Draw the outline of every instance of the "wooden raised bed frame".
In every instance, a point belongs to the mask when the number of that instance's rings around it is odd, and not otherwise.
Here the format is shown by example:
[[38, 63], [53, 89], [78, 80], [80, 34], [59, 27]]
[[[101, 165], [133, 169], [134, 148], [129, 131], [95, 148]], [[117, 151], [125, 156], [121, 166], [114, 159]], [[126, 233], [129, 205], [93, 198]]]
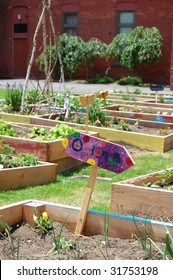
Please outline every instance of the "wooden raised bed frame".
[[[173, 192], [162, 188], [152, 188], [144, 186], [148, 183], [154, 184], [155, 182], [159, 180], [158, 176], [162, 174], [166, 170], [160, 170], [162, 171], [155, 172], [145, 175], [137, 177], [127, 180], [112, 184], [111, 206], [110, 208], [111, 212], [115, 212], [121, 214], [134, 213], [132, 212], [145, 214], [149, 211], [149, 215], [155, 215], [168, 218], [169, 220], [173, 220], [173, 207], [172, 203], [173, 199]], [[173, 180], [173, 174], [169, 179], [171, 183]], [[173, 167], [167, 170], [173, 170]]]
[[[59, 222], [63, 222], [68, 217], [65, 225], [70, 231], [74, 232], [76, 225], [80, 209], [64, 205], [62, 205], [46, 202], [42, 202], [34, 200], [24, 201], [10, 205], [5, 206], [0, 208], [0, 214], [1, 220], [8, 224], [10, 226], [19, 222], [24, 221], [28, 223], [32, 226], [34, 226], [33, 218], [33, 214], [37, 213], [39, 215], [44, 211], [48, 212], [49, 217]], [[132, 234], [140, 235], [139, 234], [133, 219], [134, 218], [130, 219], [125, 216], [113, 213], [109, 213], [109, 236], [119, 237], [123, 239], [132, 238]], [[140, 234], [142, 234], [144, 230], [144, 223], [150, 233], [150, 237], [155, 241], [163, 242], [165, 239], [165, 224], [169, 230], [172, 235], [173, 233], [173, 226], [168, 223], [166, 224], [161, 222], [155, 221], [148, 221], [144, 219], [137, 219], [136, 217], [136, 222], [139, 226]], [[101, 212], [92, 210], [88, 210], [87, 217], [83, 233], [85, 235], [89, 235], [104, 234], [104, 224], [105, 212]]]
[[23, 167], [10, 168], [0, 169], [0, 190], [4, 190], [13, 189], [21, 187], [25, 187], [31, 185], [38, 185], [53, 182], [56, 180], [57, 172], [57, 168], [58, 166], [56, 164], [43, 162], [39, 162], [38, 165], [33, 166]]
[[[122, 105], [116, 104], [118, 105], [113, 105], [105, 107], [103, 107], [104, 112], [109, 116], [114, 116], [128, 118], [132, 118], [136, 119], [147, 120], [156, 122], [160, 122], [173, 123], [173, 115], [170, 114], [173, 113], [173, 109], [161, 108], [157, 107], [150, 109], [144, 106], [137, 106], [142, 109], [142, 112], [126, 111], [119, 111], [119, 108], [122, 107], [128, 108], [130, 109], [134, 106], [132, 105], [128, 105], [120, 104]], [[162, 114], [164, 112], [168, 112], [167, 116]], [[158, 110], [161, 114], [158, 114], [157, 115]]]
[[[141, 149], [145, 149], [151, 151], [162, 152], [166, 152], [171, 149], [173, 148], [173, 134], [168, 135], [164, 136], [158, 136], [139, 133], [122, 131], [108, 128], [102, 127], [93, 126], [89, 125], [89, 130], [94, 132], [98, 132], [99, 133], [99, 137], [108, 140], [106, 141], [110, 141], [118, 143], [125, 143], [136, 146], [137, 147]], [[45, 119], [40, 117], [32, 117], [24, 116], [9, 114], [1, 113], [0, 118], [6, 121], [25, 123], [36, 125], [50, 126], [54, 126], [57, 124], [65, 123], [69, 125], [70, 126], [75, 127], [76, 130], [85, 130], [85, 125], [73, 123], [57, 121], [49, 119]]]
[[[82, 162], [73, 158], [69, 157], [61, 142], [61, 140], [49, 141], [39, 141], [31, 139], [27, 139], [18, 137], [3, 136], [3, 134], [0, 138], [0, 139], [4, 141], [4, 143], [8, 144], [13, 147], [14, 147], [17, 153], [33, 153], [38, 159], [38, 160], [46, 162], [50, 162], [58, 164], [58, 172], [62, 172], [76, 167], [82, 164]], [[39, 125], [39, 120], [37, 123], [37, 118], [32, 118], [25, 116], [15, 115], [9, 114], [2, 114], [2, 119], [6, 121], [8, 121], [20, 123], [20, 125], [25, 123], [25, 125], [29, 127], [33, 127], [35, 125]], [[94, 136], [98, 136], [98, 132], [91, 132]], [[52, 124], [56, 126], [57, 123]], [[44, 127], [46, 125], [46, 121], [45, 120], [45, 124]], [[47, 127], [50, 128], [50, 125]]]

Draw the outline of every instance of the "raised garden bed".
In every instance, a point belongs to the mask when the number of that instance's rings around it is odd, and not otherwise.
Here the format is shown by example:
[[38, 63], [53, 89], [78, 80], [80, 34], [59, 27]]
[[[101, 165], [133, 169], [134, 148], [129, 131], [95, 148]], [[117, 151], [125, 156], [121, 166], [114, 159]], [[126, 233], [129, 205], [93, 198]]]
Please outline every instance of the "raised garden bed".
[[[52, 203], [33, 200], [28, 201], [24, 201], [10, 205], [0, 207], [0, 212], [1, 220], [11, 226], [17, 223], [24, 221], [33, 226], [35, 225], [33, 218], [33, 214], [37, 213], [39, 216], [43, 211], [47, 212], [49, 217], [56, 221], [61, 222], [66, 220], [65, 227], [73, 233], [76, 226], [77, 220], [80, 210], [80, 208], [76, 208], [65, 205], [61, 205]], [[131, 239], [134, 232], [137, 236], [139, 233], [134, 222], [135, 217], [128, 217], [124, 215], [114, 214], [116, 213], [109, 213], [109, 236], [118, 237], [124, 239], [128, 238]], [[90, 236], [100, 234], [104, 234], [104, 226], [105, 212], [101, 212], [92, 210], [88, 210], [87, 217], [84, 229], [83, 234]], [[150, 236], [153, 240], [158, 241], [163, 241], [165, 237], [165, 225], [167, 225], [169, 229], [171, 234], [173, 233], [173, 228], [172, 224], [155, 221], [148, 220], [141, 218], [136, 218], [136, 223], [140, 224], [140, 229], [142, 233], [144, 227], [143, 222], [150, 230]]]
[[116, 183], [112, 184], [111, 209], [111, 211], [121, 214], [130, 214], [134, 213], [134, 215], [145, 215], [147, 214], [152, 217], [156, 217], [158, 220], [162, 220], [169, 219], [171, 222], [173, 218], [173, 208], [172, 204], [173, 196], [173, 185], [172, 187], [173, 179], [173, 167], [167, 170], [163, 170], [134, 178]]
[[[37, 159], [41, 161], [48, 162], [57, 163], [58, 165], [58, 172], [62, 172], [76, 167], [82, 164], [82, 162], [73, 158], [69, 157], [64, 148], [62, 144], [61, 140], [47, 141], [39, 141], [37, 140], [19, 137], [14, 137], [1, 135], [0, 137], [4, 142], [4, 143], [8, 144], [15, 149], [17, 153], [30, 153], [34, 154], [37, 158]], [[23, 136], [27, 137], [27, 132], [29, 132], [29, 128], [33, 127], [34, 126], [27, 123], [25, 125], [21, 123], [14, 123], [14, 128], [18, 129], [23, 130]], [[91, 133], [96, 136], [99, 134], [96, 132], [97, 133], [93, 132]], [[51, 126], [45, 128], [45, 129], [49, 130]], [[26, 119], [23, 119], [28, 121], [27, 117]]]
[[[173, 134], [165, 135], [154, 135], [154, 133], [150, 134], [145, 134], [141, 132], [141, 129], [138, 130], [139, 132], [116, 130], [112, 128], [106, 127], [101, 127], [89, 125], [89, 130], [92, 131], [98, 132], [100, 137], [109, 141], [110, 141], [118, 143], [125, 143], [136, 146], [137, 147], [141, 149], [149, 150], [150, 151], [165, 152], [173, 148]], [[61, 121], [58, 121], [54, 120], [37, 118], [33, 121], [40, 124], [52, 125], [50, 126], [54, 125], [52, 124], [62, 123]], [[76, 128], [76, 130], [83, 130], [85, 129], [85, 125], [73, 123], [65, 122], [62, 122], [65, 123]], [[158, 129], [162, 128], [162, 124], [158, 125]], [[168, 127], [163, 126], [163, 129], [166, 129]], [[147, 132], [147, 125], [145, 125], [146, 129]], [[152, 130], [152, 123], [150, 129]], [[134, 120], [133, 123], [135, 122]], [[148, 126], [149, 128], [149, 123]]]
[[[153, 120], [163, 122], [173, 122], [173, 115], [170, 115], [173, 113], [173, 109], [157, 107], [148, 106], [139, 106], [135, 104], [133, 105], [119, 104], [115, 104], [113, 105], [107, 106], [103, 108], [109, 116], [110, 115], [116, 115], [119, 113], [127, 113], [127, 116], [137, 118], [149, 120]], [[153, 117], [151, 116], [154, 115]], [[148, 119], [147, 117], [148, 115]]]
[[139, 100], [141, 101], [135, 100], [122, 100], [116, 99], [118, 100], [113, 100], [114, 104], [121, 104], [122, 106], [127, 105], [136, 106], [151, 107], [155, 107], [159, 108], [157, 107], [164, 109], [165, 112], [166, 110], [167, 109], [172, 109], [173, 111], [173, 104], [170, 103], [172, 102], [165, 101], [162, 103], [156, 103], [155, 100], [149, 99], [145, 101]]
[[5, 190], [12, 189], [34, 185], [46, 184], [47, 183], [54, 182], [56, 179], [58, 167], [57, 164], [50, 163], [44, 162], [38, 162], [38, 164], [34, 166], [20, 167], [10, 168], [0, 169], [0, 190]]
[[[125, 143], [136, 146], [141, 149], [152, 151], [161, 152], [165, 152], [173, 148], [173, 134], [163, 136], [146, 134], [140, 132], [138, 133], [131, 131], [130, 132], [126, 131], [117, 130], [105, 127], [100, 127], [89, 125], [89, 130], [95, 132], [99, 133], [99, 137], [106, 139], [106, 140], [118, 143]], [[63, 122], [55, 120], [49, 119], [47, 114], [47, 118], [35, 117], [24, 116], [9, 114], [0, 114], [0, 118], [7, 121], [29, 123], [29, 124], [45, 126], [54, 126], [57, 124], [65, 123], [73, 127], [77, 130], [85, 130], [85, 125], [81, 124], [67, 122]], [[158, 123], [159, 127], [157, 128], [162, 128], [162, 125]], [[167, 128], [167, 123], [165, 128], [164, 125], [163, 129]]]

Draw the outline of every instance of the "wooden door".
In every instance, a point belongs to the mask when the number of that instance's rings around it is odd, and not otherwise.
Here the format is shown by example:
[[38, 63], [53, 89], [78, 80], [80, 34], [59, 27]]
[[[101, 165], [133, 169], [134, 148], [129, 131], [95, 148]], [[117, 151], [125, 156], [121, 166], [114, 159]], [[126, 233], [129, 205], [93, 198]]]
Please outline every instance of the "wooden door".
[[24, 77], [26, 76], [27, 62], [27, 38], [14, 38], [13, 53], [13, 77]]

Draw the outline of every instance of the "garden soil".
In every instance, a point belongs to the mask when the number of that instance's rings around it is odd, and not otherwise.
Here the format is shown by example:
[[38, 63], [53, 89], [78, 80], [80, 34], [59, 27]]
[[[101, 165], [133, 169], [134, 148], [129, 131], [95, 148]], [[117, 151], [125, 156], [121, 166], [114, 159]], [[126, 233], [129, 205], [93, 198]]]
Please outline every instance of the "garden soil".
[[[111, 237], [108, 237], [108, 242], [106, 247], [104, 238], [102, 235], [90, 236], [91, 237], [83, 236], [76, 236], [70, 232], [64, 227], [62, 232], [61, 239], [61, 245], [65, 248], [62, 248], [57, 251], [54, 248], [53, 238], [51, 233], [41, 236], [37, 230], [32, 228], [26, 223], [15, 225], [15, 226], [12, 230], [12, 239], [14, 246], [15, 250], [15, 258], [22, 260], [107, 260], [134, 260], [159, 259], [160, 257], [159, 255], [155, 256], [156, 252], [153, 248], [152, 256], [148, 256], [148, 255], [142, 248], [138, 241], [131, 239], [123, 239]], [[11, 252], [10, 245], [8, 238], [0, 238], [0, 259], [6, 260], [13, 259]], [[61, 224], [57, 222], [54, 222], [54, 226], [56, 235], [57, 237], [60, 232], [61, 228]], [[19, 253], [17, 257], [17, 250]]]

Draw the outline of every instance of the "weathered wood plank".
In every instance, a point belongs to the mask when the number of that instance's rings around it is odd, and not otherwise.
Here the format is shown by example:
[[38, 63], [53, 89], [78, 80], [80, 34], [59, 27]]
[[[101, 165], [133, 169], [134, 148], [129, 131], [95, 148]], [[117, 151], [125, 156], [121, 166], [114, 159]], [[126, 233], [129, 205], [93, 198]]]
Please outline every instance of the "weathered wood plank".
[[172, 220], [173, 216], [173, 208], [172, 204], [173, 196], [173, 192], [165, 190], [159, 189], [155, 189], [144, 187], [127, 184], [113, 183], [112, 186], [111, 202], [110, 211], [115, 213], [126, 214], [132, 215], [134, 212], [134, 215], [142, 214], [146, 216], [148, 212], [149, 217], [153, 217], [157, 216], [158, 220], [160, 216], [165, 217]]
[[[23, 218], [22, 209], [23, 202], [19, 202], [21, 203], [17, 203], [1, 207], [0, 208], [0, 221], [2, 221], [6, 223], [10, 226], [12, 226], [12, 225], [22, 221]], [[2, 229], [0, 226], [0, 231], [2, 231]]]
[[11, 122], [25, 123], [30, 124], [30, 116], [26, 116], [17, 114], [13, 115], [15, 114], [11, 114], [1, 113], [0, 115], [0, 119], [4, 121]]
[[1, 169], [0, 172], [0, 190], [6, 190], [11, 189], [28, 186], [31, 185], [37, 185], [46, 183], [53, 182], [56, 180], [57, 172], [57, 166], [56, 164], [48, 163], [42, 163], [42, 164], [34, 166], [26, 167], [19, 167], [15, 168]]
[[13, 147], [14, 147], [17, 153], [31, 153], [35, 155], [38, 159], [39, 160], [43, 161], [47, 161], [48, 159], [48, 152], [47, 154], [48, 146], [48, 142], [43, 142], [30, 139], [26, 139], [14, 137], [6, 136], [2, 136], [0, 137], [4, 142], [4, 143], [8, 144]]
[[35, 222], [33, 218], [33, 215], [40, 217], [45, 210], [45, 205], [44, 203], [31, 201], [31, 202], [24, 203], [23, 206], [23, 210], [22, 208], [23, 214], [23, 221], [27, 222], [31, 227], [35, 227]]

